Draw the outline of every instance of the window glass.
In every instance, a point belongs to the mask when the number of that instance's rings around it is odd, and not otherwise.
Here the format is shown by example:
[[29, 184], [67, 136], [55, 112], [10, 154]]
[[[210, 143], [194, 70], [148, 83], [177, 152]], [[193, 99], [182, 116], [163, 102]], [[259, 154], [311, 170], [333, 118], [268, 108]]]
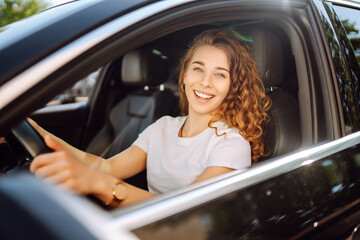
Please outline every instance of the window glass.
[[335, 29], [337, 39], [336, 42], [341, 48], [342, 53], [338, 56], [338, 62], [341, 66], [336, 71], [336, 73], [338, 80], [339, 91], [342, 104], [342, 108], [344, 116], [345, 129], [345, 133], [349, 134], [360, 130], [359, 114], [360, 98], [360, 64], [359, 66], [360, 58], [360, 14], [359, 10], [341, 6], [331, 5], [334, 8], [329, 8], [328, 13], [332, 20], [332, 23]]
[[342, 23], [344, 27], [348, 37], [351, 43], [355, 53], [356, 59], [360, 67], [360, 10], [353, 9], [345, 7], [335, 6], [334, 7], [336, 12]]
[[78, 102], [87, 102], [90, 95], [94, 87], [100, 71], [100, 69], [98, 69], [98, 70], [90, 74], [86, 77], [80, 80], [76, 83], [70, 88], [64, 92], [58, 95], [51, 101], [46, 105], [49, 106]]

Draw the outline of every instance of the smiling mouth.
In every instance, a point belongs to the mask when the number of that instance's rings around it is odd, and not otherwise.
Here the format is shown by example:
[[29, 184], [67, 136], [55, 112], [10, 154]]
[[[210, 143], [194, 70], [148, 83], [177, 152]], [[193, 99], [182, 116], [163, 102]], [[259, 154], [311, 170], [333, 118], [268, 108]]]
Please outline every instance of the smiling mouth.
[[195, 95], [199, 98], [202, 99], [207, 100], [211, 99], [216, 95], [211, 95], [207, 94], [194, 90]]

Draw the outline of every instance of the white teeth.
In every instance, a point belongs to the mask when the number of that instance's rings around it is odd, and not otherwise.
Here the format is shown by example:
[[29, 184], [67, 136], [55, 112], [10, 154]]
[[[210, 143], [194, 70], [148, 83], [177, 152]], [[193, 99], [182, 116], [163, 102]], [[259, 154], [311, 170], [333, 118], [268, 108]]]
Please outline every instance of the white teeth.
[[202, 98], [209, 99], [213, 97], [213, 95], [209, 95], [195, 91], [194, 91], [196, 95]]

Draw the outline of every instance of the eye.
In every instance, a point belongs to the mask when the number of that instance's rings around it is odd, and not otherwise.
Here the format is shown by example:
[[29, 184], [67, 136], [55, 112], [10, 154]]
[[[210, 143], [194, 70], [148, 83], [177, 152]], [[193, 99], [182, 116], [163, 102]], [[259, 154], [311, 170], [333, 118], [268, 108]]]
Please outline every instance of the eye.
[[195, 71], [202, 72], [202, 69], [198, 67], [195, 67], [193, 70]]
[[221, 78], [225, 78], [225, 75], [220, 73], [218, 74], [216, 74], [216, 76]]

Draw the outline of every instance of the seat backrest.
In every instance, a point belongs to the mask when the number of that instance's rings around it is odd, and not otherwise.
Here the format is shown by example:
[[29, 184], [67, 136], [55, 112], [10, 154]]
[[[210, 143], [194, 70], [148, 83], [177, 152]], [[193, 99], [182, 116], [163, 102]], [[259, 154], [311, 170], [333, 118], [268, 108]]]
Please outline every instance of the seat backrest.
[[151, 50], [133, 50], [123, 57], [121, 69], [121, 78], [124, 85], [131, 86], [137, 86], [142, 87], [142, 90], [132, 93], [127, 96], [112, 108], [107, 122], [101, 130], [90, 143], [87, 149], [88, 152], [107, 158], [112, 156], [126, 149], [135, 141], [139, 134], [149, 125], [155, 121], [161, 116], [168, 115], [172, 113], [176, 103], [176, 99], [170, 90], [164, 88], [161, 84], [166, 81], [168, 68], [167, 69], [166, 61], [159, 56], [151, 53]]
[[265, 147], [270, 149], [270, 157], [281, 155], [287, 153], [296, 149], [300, 142], [300, 123], [299, 108], [295, 97], [279, 86], [284, 81], [290, 81], [289, 76], [285, 75], [284, 66], [284, 53], [281, 42], [277, 35], [267, 30], [259, 28], [253, 28], [251, 32], [253, 39], [252, 54], [257, 65], [260, 77], [266, 89], [268, 95], [272, 101], [272, 106], [269, 113], [271, 119], [265, 137]]

